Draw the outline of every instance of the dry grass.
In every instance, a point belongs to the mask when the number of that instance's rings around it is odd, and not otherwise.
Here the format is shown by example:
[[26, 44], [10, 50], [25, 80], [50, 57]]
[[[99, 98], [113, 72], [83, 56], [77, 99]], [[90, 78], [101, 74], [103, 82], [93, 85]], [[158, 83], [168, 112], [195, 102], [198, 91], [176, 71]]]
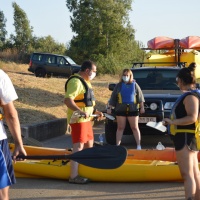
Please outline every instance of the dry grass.
[[[15, 105], [18, 111], [21, 124], [29, 124], [46, 121], [58, 118], [66, 118], [66, 113], [67, 107], [63, 104], [64, 96], [64, 86], [67, 78], [36, 78], [32, 73], [28, 72], [28, 65], [19, 65], [15, 63], [8, 63], [0, 62], [0, 68], [4, 70], [8, 74], [12, 81], [18, 94], [19, 98], [15, 103]], [[113, 77], [105, 75], [106, 76], [96, 77], [92, 82], [93, 87], [96, 99], [96, 104], [98, 109], [101, 110], [105, 109], [105, 105], [111, 93], [108, 89], [108, 84], [113, 82], [117, 82], [118, 77]]]

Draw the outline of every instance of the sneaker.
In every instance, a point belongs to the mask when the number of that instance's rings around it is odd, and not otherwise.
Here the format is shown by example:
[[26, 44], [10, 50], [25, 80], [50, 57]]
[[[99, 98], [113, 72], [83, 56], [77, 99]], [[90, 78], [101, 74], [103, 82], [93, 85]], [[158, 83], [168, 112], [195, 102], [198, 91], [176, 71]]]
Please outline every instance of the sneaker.
[[89, 182], [89, 179], [82, 177], [78, 175], [74, 178], [69, 178], [69, 183], [78, 184], [85, 184]]
[[141, 150], [141, 145], [137, 145], [137, 150]]

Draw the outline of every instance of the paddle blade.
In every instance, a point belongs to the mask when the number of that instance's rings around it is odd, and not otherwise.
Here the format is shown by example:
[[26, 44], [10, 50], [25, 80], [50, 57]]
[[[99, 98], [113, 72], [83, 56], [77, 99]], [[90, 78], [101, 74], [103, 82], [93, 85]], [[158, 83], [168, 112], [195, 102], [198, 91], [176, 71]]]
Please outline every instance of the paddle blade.
[[91, 148], [85, 149], [79, 152], [69, 155], [70, 159], [71, 159], [80, 163], [84, 165], [89, 166], [94, 168], [107, 169], [112, 169], [120, 167], [125, 161], [127, 156], [127, 152], [126, 148], [122, 146], [106, 145], [104, 146], [96, 146]]
[[127, 156], [127, 151], [125, 147], [121, 146], [118, 146], [106, 145], [104, 146], [98, 146], [90, 148], [85, 149], [81, 151], [68, 155], [38, 155], [26, 156], [20, 155], [16, 158], [29, 159], [52, 159], [56, 160], [65, 159], [70, 159], [75, 161], [79, 163], [90, 167], [102, 169], [112, 169], [120, 167], [125, 161]]
[[163, 132], [166, 132], [167, 128], [164, 126], [162, 121], [160, 122], [148, 122], [146, 125], [148, 126], [156, 129]]
[[115, 117], [106, 113], [103, 113], [105, 117], [111, 120], [115, 120]]

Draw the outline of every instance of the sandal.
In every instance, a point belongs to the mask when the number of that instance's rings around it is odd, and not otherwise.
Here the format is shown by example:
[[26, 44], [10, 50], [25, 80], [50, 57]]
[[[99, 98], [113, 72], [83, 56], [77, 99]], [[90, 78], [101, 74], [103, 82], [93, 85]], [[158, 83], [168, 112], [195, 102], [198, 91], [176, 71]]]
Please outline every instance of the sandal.
[[78, 175], [74, 178], [69, 178], [69, 183], [78, 184], [85, 184], [89, 182], [89, 179], [87, 178], [82, 177]]

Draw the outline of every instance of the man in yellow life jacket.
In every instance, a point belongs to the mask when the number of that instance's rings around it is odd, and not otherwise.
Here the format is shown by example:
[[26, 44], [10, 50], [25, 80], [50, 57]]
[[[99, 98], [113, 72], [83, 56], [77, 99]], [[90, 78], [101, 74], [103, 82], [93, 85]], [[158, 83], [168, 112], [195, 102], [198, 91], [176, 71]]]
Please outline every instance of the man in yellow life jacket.
[[[65, 86], [66, 91], [65, 96], [64, 102], [68, 108], [67, 111], [67, 120], [71, 127], [71, 132], [73, 147], [72, 154], [85, 148], [89, 148], [93, 147], [94, 137], [90, 114], [96, 114], [100, 116], [101, 120], [103, 116], [103, 113], [94, 109], [95, 104], [95, 100], [94, 95], [90, 81], [96, 76], [96, 70], [97, 72], [96, 66], [93, 62], [89, 60], [90, 61], [84, 61], [78, 74], [74, 76], [70, 77]], [[87, 178], [79, 176], [78, 173], [78, 163], [74, 161], [70, 161], [70, 174], [69, 183], [84, 184], [90, 182]], [[77, 112], [78, 111], [80, 116], [85, 116], [79, 118], [78, 117], [76, 121], [72, 121], [71, 118], [74, 112]]]

